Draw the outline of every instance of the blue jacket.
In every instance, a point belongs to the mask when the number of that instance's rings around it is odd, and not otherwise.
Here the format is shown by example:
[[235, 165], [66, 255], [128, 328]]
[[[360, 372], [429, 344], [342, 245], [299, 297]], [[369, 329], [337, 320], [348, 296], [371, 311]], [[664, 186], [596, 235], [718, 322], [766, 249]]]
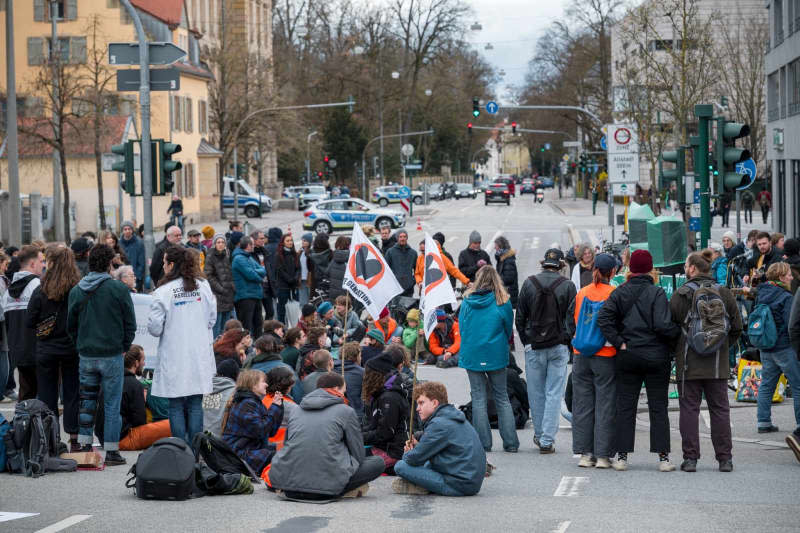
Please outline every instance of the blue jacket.
[[299, 404], [304, 395], [302, 384], [293, 368], [283, 362], [279, 355], [275, 354], [278, 358], [272, 358], [254, 363], [249, 367], [252, 369], [261, 371], [266, 375], [272, 369], [280, 366], [284, 366], [292, 371], [295, 375], [295, 383], [290, 393], [291, 396], [294, 401]]
[[269, 438], [275, 435], [281, 425], [283, 417], [283, 406], [273, 403], [268, 410], [262, 403], [260, 398], [250, 391], [246, 390], [237, 390], [234, 395], [232, 405], [223, 432], [223, 439], [236, 453], [243, 460], [258, 474], [269, 464], [275, 452], [275, 447], [269, 443]]
[[423, 434], [418, 443], [412, 450], [404, 453], [403, 459], [408, 465], [421, 467], [430, 461], [430, 468], [442, 475], [447, 485], [465, 495], [473, 495], [479, 493], [486, 471], [486, 455], [477, 433], [471, 424], [467, 422], [463, 413], [450, 404], [440, 405], [436, 410], [423, 424]]
[[123, 248], [131, 266], [132, 266], [135, 276], [138, 281], [143, 281], [145, 278], [145, 250], [143, 242], [133, 234], [130, 240], [122, 238], [119, 239], [119, 243]]
[[775, 352], [783, 350], [791, 347], [788, 328], [790, 321], [790, 316], [792, 304], [792, 296], [791, 292], [770, 282], [759, 284], [756, 298], [755, 305], [764, 304], [768, 306], [771, 310], [776, 327], [777, 335], [777, 341], [774, 347], [769, 350], [763, 351]]
[[[353, 407], [360, 420], [364, 413], [364, 407], [362, 397], [362, 389], [364, 372], [364, 368], [352, 361], [344, 361], [344, 377], [346, 384], [346, 396], [352, 409]], [[341, 365], [341, 358], [334, 361], [333, 373], [341, 374], [342, 370]]]
[[494, 292], [482, 290], [473, 293], [463, 300], [459, 312], [459, 327], [462, 340], [459, 355], [459, 367], [473, 371], [490, 371], [497, 370], [507, 367], [509, 360], [509, 340], [513, 334], [513, 312], [510, 300], [501, 306], [497, 305]]
[[711, 269], [712, 274], [716, 282], [721, 285], [726, 286], [727, 282], [727, 264], [728, 260], [725, 256], [721, 256], [716, 259], [712, 262]]
[[235, 289], [234, 301], [239, 301], [245, 299], [256, 299], [261, 300], [263, 296], [262, 280], [266, 275], [266, 270], [253, 258], [252, 254], [246, 252], [240, 248], [236, 248], [233, 253], [232, 270]]

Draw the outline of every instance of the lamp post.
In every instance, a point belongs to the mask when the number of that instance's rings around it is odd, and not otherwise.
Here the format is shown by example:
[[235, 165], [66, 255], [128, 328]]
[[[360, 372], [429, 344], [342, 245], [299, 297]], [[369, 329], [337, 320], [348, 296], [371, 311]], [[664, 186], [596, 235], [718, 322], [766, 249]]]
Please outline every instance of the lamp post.
[[319, 132], [315, 130], [310, 133], [307, 137], [307, 147], [306, 170], [306, 183], [310, 182], [310, 142], [312, 137]]

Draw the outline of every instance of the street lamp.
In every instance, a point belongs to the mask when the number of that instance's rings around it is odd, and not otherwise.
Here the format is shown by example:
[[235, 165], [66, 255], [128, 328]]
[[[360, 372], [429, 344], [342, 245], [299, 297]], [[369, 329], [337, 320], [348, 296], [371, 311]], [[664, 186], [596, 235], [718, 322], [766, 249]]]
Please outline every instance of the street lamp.
[[399, 79], [400, 75], [401, 74], [397, 71], [393, 71], [391, 74], [392, 79]]
[[306, 183], [310, 182], [310, 142], [312, 137], [318, 133], [316, 130], [312, 132], [307, 136], [307, 147], [306, 170]]
[[489, 51], [494, 49], [493, 45], [491, 43], [487, 43], [484, 48], [485, 50]]
[[425, 91], [425, 95], [430, 97], [432, 94], [432, 90], [430, 89], [426, 89]]
[[470, 29], [473, 31], [480, 31], [482, 30], [482, 26], [480, 23], [476, 22], [470, 26]]

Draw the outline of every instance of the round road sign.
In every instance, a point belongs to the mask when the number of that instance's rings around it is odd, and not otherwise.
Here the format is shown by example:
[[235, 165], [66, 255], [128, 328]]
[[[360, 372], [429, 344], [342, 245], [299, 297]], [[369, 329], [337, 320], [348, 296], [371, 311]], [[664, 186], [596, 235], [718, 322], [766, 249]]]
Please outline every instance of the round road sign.
[[404, 144], [401, 149], [401, 152], [404, 156], [409, 157], [414, 153], [414, 149], [413, 145], [409, 144]]
[[328, 163], [328, 166], [332, 169], [336, 168], [337, 165], [337, 161], [334, 159], [330, 159]]
[[626, 128], [618, 128], [614, 134], [614, 138], [617, 144], [622, 145], [628, 144], [631, 140], [631, 132]]
[[564, 154], [562, 157], [562, 159], [564, 162], [568, 162], [570, 160], [570, 156], [568, 154]]

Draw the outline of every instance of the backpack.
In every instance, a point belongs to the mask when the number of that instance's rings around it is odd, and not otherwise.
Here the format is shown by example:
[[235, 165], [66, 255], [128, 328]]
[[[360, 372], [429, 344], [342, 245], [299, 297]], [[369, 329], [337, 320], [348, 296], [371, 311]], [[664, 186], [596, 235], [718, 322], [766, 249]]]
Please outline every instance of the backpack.
[[10, 425], [0, 412], [0, 472], [4, 472], [6, 469], [6, 447], [4, 438], [10, 429]]
[[691, 282], [686, 285], [692, 290], [691, 305], [684, 322], [683, 332], [686, 337], [686, 349], [691, 348], [698, 356], [709, 356], [717, 354], [727, 339], [731, 328], [730, 320], [720, 293], [720, 286], [713, 283], [700, 284], [696, 282]]
[[531, 332], [531, 346], [538, 349], [547, 348], [565, 343], [564, 317], [559, 305], [554, 291], [562, 282], [567, 281], [565, 277], [559, 277], [549, 287], [544, 287], [534, 275], [527, 278], [535, 285], [539, 292], [535, 307], [533, 311], [529, 328]]
[[66, 471], [77, 471], [77, 462], [71, 459], [60, 459], [58, 455], [60, 447], [58, 420], [45, 403], [36, 399], [31, 399], [20, 402], [16, 405], [15, 413], [9, 428], [3, 438], [5, 447], [6, 465], [11, 474], [24, 474], [30, 477], [38, 477], [43, 475], [47, 472]]
[[606, 300], [594, 301], [584, 297], [581, 301], [581, 306], [577, 321], [575, 337], [572, 341], [572, 346], [580, 354], [586, 356], [593, 356], [606, 344], [606, 340], [597, 324], [597, 317]]
[[255, 481], [261, 479], [243, 459], [224, 441], [207, 431], [203, 433], [197, 433], [194, 437], [192, 445], [197, 452], [197, 456], [214, 471], [218, 473], [235, 474], [242, 474]]
[[173, 437], [168, 437], [157, 440], [152, 446], [141, 453], [136, 462], [127, 473], [132, 475], [125, 483], [126, 487], [133, 488], [137, 497], [141, 499], [166, 500], [180, 501], [190, 498], [196, 490], [195, 477], [195, 456], [187, 444], [181, 439]]
[[757, 304], [749, 315], [747, 331], [748, 338], [751, 345], [761, 350], [768, 350], [774, 347], [777, 342], [777, 329], [772, 312], [769, 306], [765, 304]]
[[[514, 418], [516, 429], [523, 429], [525, 426], [529, 417], [529, 408], [526, 383], [513, 368], [507, 368], [507, 390]], [[488, 383], [487, 394], [488, 392], [487, 409], [487, 413], [491, 428], [498, 429], [499, 425], [497, 412], [491, 385]], [[472, 424], [472, 400], [466, 404], [459, 407], [462, 412], [468, 421]]]

